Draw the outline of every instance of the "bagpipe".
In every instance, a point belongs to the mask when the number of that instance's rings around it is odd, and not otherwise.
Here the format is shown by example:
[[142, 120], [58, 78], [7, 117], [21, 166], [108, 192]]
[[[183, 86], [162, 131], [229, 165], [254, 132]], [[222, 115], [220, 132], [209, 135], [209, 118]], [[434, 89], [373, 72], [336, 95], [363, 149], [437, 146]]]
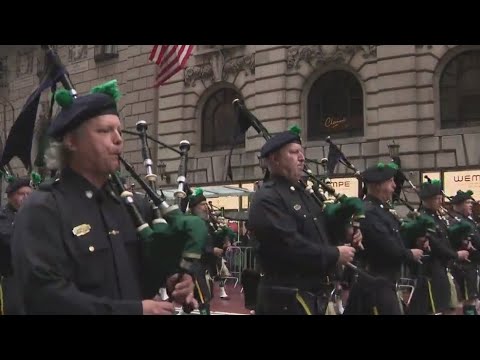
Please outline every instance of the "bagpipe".
[[[152, 162], [146, 138], [147, 122], [138, 122], [137, 127], [138, 133], [142, 141], [142, 155], [147, 172], [146, 179], [148, 183], [139, 176], [134, 169], [123, 157], [119, 156], [120, 163], [124, 166], [126, 170], [141, 186], [149, 198], [154, 216], [151, 225], [146, 222], [133, 198], [133, 194], [125, 189], [118, 173], [110, 174], [109, 181], [111, 188], [122, 200], [136, 228], [137, 232], [143, 243], [147, 272], [145, 290], [155, 295], [164, 284], [165, 279], [170, 275], [177, 273], [191, 273], [196, 263], [200, 259], [202, 251], [208, 237], [208, 231], [204, 222], [198, 217], [185, 215], [176, 205], [168, 205], [161, 189], [159, 194], [156, 187], [156, 176], [152, 171]], [[60, 79], [64, 89], [70, 93], [73, 98], [77, 98], [77, 93], [68, 77], [66, 72]], [[51, 57], [53, 62], [61, 65], [60, 59], [50, 46], [46, 46], [47, 55]], [[96, 90], [101, 92], [103, 87], [117, 87], [115, 79], [103, 85], [98, 86]]]
[[[156, 177], [149, 168], [152, 164], [148, 157], [143, 159], [147, 169], [146, 178], [150, 184], [143, 180], [134, 169], [121, 155], [119, 158], [126, 171], [135, 179], [145, 192], [149, 199], [154, 216], [152, 223], [153, 234], [144, 238], [147, 247], [146, 251], [147, 261], [153, 277], [152, 281], [160, 282], [165, 274], [170, 274], [177, 271], [190, 273], [194, 273], [199, 261], [208, 238], [208, 229], [204, 221], [199, 217], [183, 213], [178, 205], [171, 205], [167, 203], [166, 198], [161, 188], [156, 187]], [[131, 214], [136, 223], [138, 231], [141, 235], [140, 221], [131, 209]], [[146, 141], [142, 141], [142, 154], [149, 154], [149, 150], [144, 148], [148, 146]], [[185, 170], [180, 169], [179, 184], [186, 176]], [[177, 193], [177, 198], [183, 196]], [[160, 263], [165, 260], [164, 266]], [[181, 159], [181, 164], [186, 162]]]

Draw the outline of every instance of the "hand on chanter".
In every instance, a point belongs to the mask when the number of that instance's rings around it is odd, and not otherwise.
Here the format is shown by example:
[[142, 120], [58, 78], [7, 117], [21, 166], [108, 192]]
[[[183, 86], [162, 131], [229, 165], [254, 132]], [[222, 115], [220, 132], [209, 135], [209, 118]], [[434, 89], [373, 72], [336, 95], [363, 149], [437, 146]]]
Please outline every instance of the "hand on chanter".
[[188, 305], [196, 309], [198, 308], [198, 303], [194, 297], [194, 282], [193, 277], [189, 274], [175, 274], [168, 278], [166, 284], [168, 293], [171, 294], [170, 296], [176, 303], [184, 305]]

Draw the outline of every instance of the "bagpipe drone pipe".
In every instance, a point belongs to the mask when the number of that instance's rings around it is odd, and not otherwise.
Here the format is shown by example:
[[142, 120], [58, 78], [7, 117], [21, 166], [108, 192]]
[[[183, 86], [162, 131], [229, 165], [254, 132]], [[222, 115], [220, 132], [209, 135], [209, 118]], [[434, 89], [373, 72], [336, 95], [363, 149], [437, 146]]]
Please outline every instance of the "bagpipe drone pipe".
[[146, 248], [145, 253], [153, 284], [149, 287], [158, 290], [165, 275], [171, 274], [178, 271], [191, 274], [195, 272], [195, 266], [197, 266], [208, 238], [208, 229], [206, 223], [200, 218], [196, 216], [185, 214], [181, 211], [177, 205], [169, 205], [166, 201], [163, 195], [159, 196], [135, 171], [131, 165], [120, 156], [120, 160], [129, 174], [136, 180], [146, 193], [155, 209], [156, 216], [152, 222], [153, 231], [153, 236], [144, 237]]

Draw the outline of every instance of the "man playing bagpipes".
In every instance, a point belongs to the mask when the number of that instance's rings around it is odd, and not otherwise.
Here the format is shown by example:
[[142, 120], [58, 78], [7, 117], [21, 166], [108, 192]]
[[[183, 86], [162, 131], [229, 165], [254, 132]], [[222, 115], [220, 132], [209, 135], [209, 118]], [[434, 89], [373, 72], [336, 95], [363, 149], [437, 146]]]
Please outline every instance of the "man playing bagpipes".
[[7, 178], [8, 185], [5, 192], [7, 195], [7, 203], [0, 213], [0, 270], [1, 280], [0, 284], [1, 288], [0, 298], [1, 306], [1, 314], [10, 315], [20, 314], [22, 309], [17, 306], [19, 302], [17, 288], [13, 275], [13, 270], [11, 256], [11, 239], [14, 227], [15, 216], [24, 202], [33, 191], [30, 178], [16, 178], [10, 175]]
[[220, 296], [221, 299], [228, 300], [228, 296], [225, 290], [225, 281], [222, 277], [222, 270], [224, 267], [223, 255], [235, 237], [232, 231], [220, 223], [216, 217], [211, 213], [206, 199], [201, 188], [197, 188], [189, 197], [189, 208], [191, 213], [200, 217], [208, 223], [209, 239], [202, 258], [202, 261], [208, 274], [207, 275], [210, 291], [210, 298], [213, 298], [213, 282], [218, 279], [219, 280]]
[[[258, 242], [258, 256], [264, 275], [260, 281], [256, 311], [257, 315], [271, 314], [294, 315], [303, 314], [324, 316], [333, 287], [328, 275], [335, 271], [337, 264], [343, 265], [352, 261], [355, 253], [354, 247], [346, 245], [336, 246], [332, 243], [359, 243], [362, 237], [360, 230], [356, 232], [352, 240], [352, 231], [328, 226], [325, 213], [301, 182], [304, 172], [305, 157], [301, 139], [298, 131], [290, 130], [269, 138], [261, 150], [261, 156], [267, 163], [270, 176], [257, 191], [253, 198], [249, 212], [249, 226]], [[339, 230], [337, 235], [343, 238], [340, 242], [333, 239], [333, 230]]]
[[455, 283], [450, 270], [454, 261], [463, 262], [468, 261], [469, 251], [453, 247], [451, 241], [462, 237], [464, 227], [450, 227], [449, 222], [441, 212], [443, 197], [442, 187], [440, 181], [434, 180], [422, 183], [419, 194], [422, 203], [419, 212], [432, 218], [435, 223], [434, 233], [429, 233], [429, 256], [423, 259], [422, 263], [411, 269], [416, 273], [417, 281], [416, 288], [410, 302], [408, 313], [414, 315], [439, 314], [454, 314], [458, 303]]
[[470, 226], [464, 230], [468, 232], [467, 236], [463, 236], [457, 241], [453, 240], [453, 244], [456, 244], [458, 248], [468, 250], [470, 253], [469, 260], [472, 262], [466, 262], [456, 263], [452, 268], [452, 273], [459, 288], [458, 294], [459, 300], [463, 302], [463, 309], [464, 315], [477, 315], [478, 287], [477, 271], [480, 260], [480, 234], [478, 225], [474, 220], [472, 216], [474, 199], [473, 198], [473, 192], [469, 190], [465, 192], [461, 191], [457, 191], [456, 195], [449, 200], [453, 207], [453, 211], [449, 213], [455, 217], [452, 220], [453, 226], [463, 223]]
[[397, 294], [396, 285], [401, 276], [401, 269], [403, 264], [416, 262], [420, 261], [423, 254], [421, 238], [419, 238], [419, 248], [409, 248], [405, 246], [405, 242], [400, 233], [401, 223], [390, 211], [390, 207], [388, 203], [391, 199], [396, 187], [394, 180], [398, 167], [395, 163], [386, 164], [380, 163], [367, 169], [360, 175], [367, 188], [367, 194], [363, 201], [365, 202], [365, 218], [359, 220], [363, 236], [364, 249], [361, 253], [362, 264], [366, 265], [366, 269], [375, 279], [361, 277], [353, 284], [344, 313], [344, 315], [403, 315], [403, 308]]
[[[173, 303], [146, 298], [142, 292], [144, 277], [142, 273], [144, 259], [142, 255], [143, 243], [137, 235], [136, 229], [127, 209], [109, 184], [110, 176], [119, 170], [123, 142], [121, 134], [121, 125], [116, 102], [120, 95], [116, 81], [111, 81], [96, 87], [88, 94], [76, 97], [74, 92], [64, 89], [57, 91], [54, 97], [61, 109], [49, 128], [48, 135], [61, 144], [60, 176], [55, 182], [46, 183], [33, 193], [16, 216], [12, 244], [12, 259], [15, 279], [18, 283], [23, 306], [26, 314], [87, 314], [91, 315], [134, 314], [173, 314], [175, 310]], [[173, 299], [178, 303], [195, 305], [192, 277], [186, 273], [180, 278], [177, 273], [167, 278], [167, 286]]]

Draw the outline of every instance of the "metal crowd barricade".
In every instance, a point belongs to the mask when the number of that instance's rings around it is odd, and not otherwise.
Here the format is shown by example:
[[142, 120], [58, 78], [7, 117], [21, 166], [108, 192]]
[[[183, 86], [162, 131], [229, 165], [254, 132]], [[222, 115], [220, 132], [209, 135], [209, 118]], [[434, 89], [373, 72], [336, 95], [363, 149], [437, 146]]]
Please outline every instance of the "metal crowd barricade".
[[231, 279], [235, 281], [234, 288], [241, 280], [242, 272], [246, 269], [256, 269], [256, 261], [253, 247], [237, 246], [232, 246], [227, 249], [224, 255], [226, 261], [226, 265], [230, 273], [230, 276], [225, 277], [226, 280]]

